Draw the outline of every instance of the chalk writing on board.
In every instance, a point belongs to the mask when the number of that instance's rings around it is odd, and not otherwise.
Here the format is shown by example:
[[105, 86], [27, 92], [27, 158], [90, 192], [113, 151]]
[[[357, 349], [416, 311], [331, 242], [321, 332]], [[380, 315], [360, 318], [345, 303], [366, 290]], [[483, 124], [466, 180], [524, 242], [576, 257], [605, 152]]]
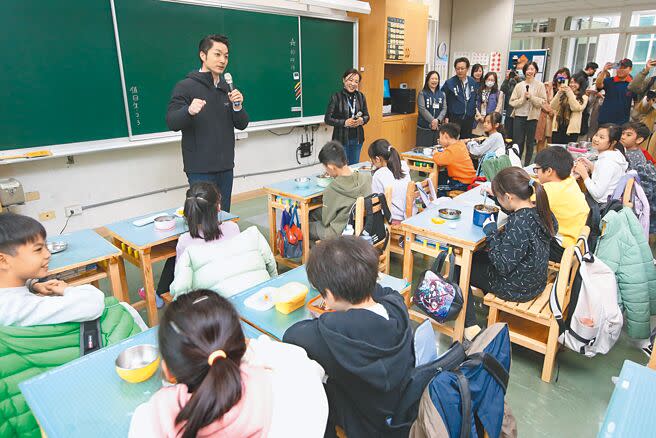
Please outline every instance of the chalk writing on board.
[[131, 104], [135, 121], [136, 127], [141, 125], [140, 119], [139, 106], [139, 90], [137, 86], [131, 86], [129, 90], [130, 90], [131, 98], [132, 103]]

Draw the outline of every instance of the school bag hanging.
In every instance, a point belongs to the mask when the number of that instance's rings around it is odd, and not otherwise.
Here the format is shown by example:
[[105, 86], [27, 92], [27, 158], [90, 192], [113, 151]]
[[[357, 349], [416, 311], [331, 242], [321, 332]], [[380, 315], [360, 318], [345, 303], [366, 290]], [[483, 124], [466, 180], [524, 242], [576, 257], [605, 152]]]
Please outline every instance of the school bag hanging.
[[[374, 193], [364, 198], [364, 206], [365, 214], [363, 230], [361, 236], [365, 235], [369, 236], [371, 242], [374, 246], [380, 242], [385, 242], [386, 247], [389, 234], [386, 224], [389, 224], [391, 220], [391, 213], [385, 195], [381, 193]], [[354, 203], [350, 210], [347, 224], [342, 234], [347, 235], [353, 235], [355, 228], [355, 218], [356, 204]], [[381, 208], [378, 212], [373, 212], [373, 202], [374, 198], [378, 198]]]
[[283, 210], [281, 218], [281, 223], [279, 231], [276, 234], [276, 243], [277, 249], [280, 255], [285, 258], [300, 258], [302, 255], [302, 233], [300, 229], [300, 223], [298, 217], [298, 207], [292, 206], [288, 209]]
[[[422, 311], [435, 320], [441, 323], [448, 321], [455, 320], [462, 309], [463, 303], [463, 295], [458, 283], [454, 280], [455, 276], [455, 256], [451, 247], [446, 251], [441, 251], [433, 264], [431, 269], [425, 271], [421, 274], [419, 282], [413, 294], [413, 301]], [[447, 257], [449, 261], [449, 272], [446, 278], [441, 275], [444, 263]]]
[[423, 205], [423, 208], [427, 208], [438, 199], [435, 188], [433, 184], [432, 179], [428, 178], [428, 192], [426, 192], [422, 186], [421, 182], [416, 182], [415, 184], [417, 188], [420, 199]]
[[584, 243], [585, 255], [577, 245], [574, 250], [580, 265], [576, 275], [581, 277], [574, 281], [575, 285], [572, 289], [569, 308], [570, 312], [567, 318], [563, 316], [561, 304], [556, 293], [557, 277], [552, 288], [550, 296], [550, 308], [560, 328], [559, 342], [564, 346], [588, 357], [592, 357], [598, 354], [606, 354], [619, 338], [623, 324], [623, 316], [617, 300], [617, 284], [615, 274], [605, 263], [591, 253], [586, 240], [581, 236], [578, 241]]

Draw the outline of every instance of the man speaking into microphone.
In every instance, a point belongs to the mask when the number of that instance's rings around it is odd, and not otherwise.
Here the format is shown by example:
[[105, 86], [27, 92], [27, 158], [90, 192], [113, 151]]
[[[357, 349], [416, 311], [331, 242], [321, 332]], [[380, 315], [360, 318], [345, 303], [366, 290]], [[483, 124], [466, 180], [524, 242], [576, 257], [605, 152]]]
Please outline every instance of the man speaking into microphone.
[[243, 95], [233, 86], [231, 74], [225, 72], [228, 62], [229, 41], [224, 35], [209, 35], [202, 39], [199, 45], [200, 70], [189, 73], [186, 78], [177, 83], [173, 91], [168, 107], [166, 119], [169, 129], [182, 132], [182, 149], [184, 169], [190, 185], [196, 182], [203, 181], [214, 183], [221, 193], [221, 210], [230, 211], [235, 150], [234, 128], [241, 130], [245, 129], [250, 121], [243, 107]]

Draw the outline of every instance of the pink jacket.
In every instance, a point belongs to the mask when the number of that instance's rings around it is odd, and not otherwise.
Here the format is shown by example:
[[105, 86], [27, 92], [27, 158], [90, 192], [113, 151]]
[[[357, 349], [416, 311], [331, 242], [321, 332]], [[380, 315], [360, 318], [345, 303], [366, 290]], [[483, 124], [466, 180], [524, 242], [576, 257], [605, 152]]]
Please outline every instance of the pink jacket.
[[[198, 437], [263, 438], [267, 436], [271, 425], [273, 406], [270, 374], [262, 367], [242, 363], [241, 370], [243, 386], [242, 399], [220, 419], [200, 430]], [[182, 425], [175, 425], [175, 419], [183, 406], [191, 397], [187, 390], [187, 385], [179, 384], [173, 386], [160, 389], [148, 402], [141, 405], [134, 411], [129, 437], [163, 437], [174, 438], [178, 436]]]

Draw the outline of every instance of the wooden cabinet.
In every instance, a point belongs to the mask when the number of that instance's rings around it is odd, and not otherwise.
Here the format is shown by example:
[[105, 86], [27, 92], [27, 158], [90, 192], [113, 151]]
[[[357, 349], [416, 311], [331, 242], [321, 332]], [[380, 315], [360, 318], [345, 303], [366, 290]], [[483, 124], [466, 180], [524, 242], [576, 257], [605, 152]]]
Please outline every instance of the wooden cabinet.
[[402, 18], [404, 21], [404, 46], [405, 46], [403, 59], [398, 61], [386, 61], [392, 63], [401, 63], [422, 64], [426, 63], [427, 32], [428, 34], [428, 7], [422, 4], [396, 0], [386, 0], [386, 17]]
[[383, 138], [387, 139], [400, 153], [407, 151], [415, 147], [417, 115], [415, 112], [414, 114], [398, 115], [383, 117], [381, 134]]

